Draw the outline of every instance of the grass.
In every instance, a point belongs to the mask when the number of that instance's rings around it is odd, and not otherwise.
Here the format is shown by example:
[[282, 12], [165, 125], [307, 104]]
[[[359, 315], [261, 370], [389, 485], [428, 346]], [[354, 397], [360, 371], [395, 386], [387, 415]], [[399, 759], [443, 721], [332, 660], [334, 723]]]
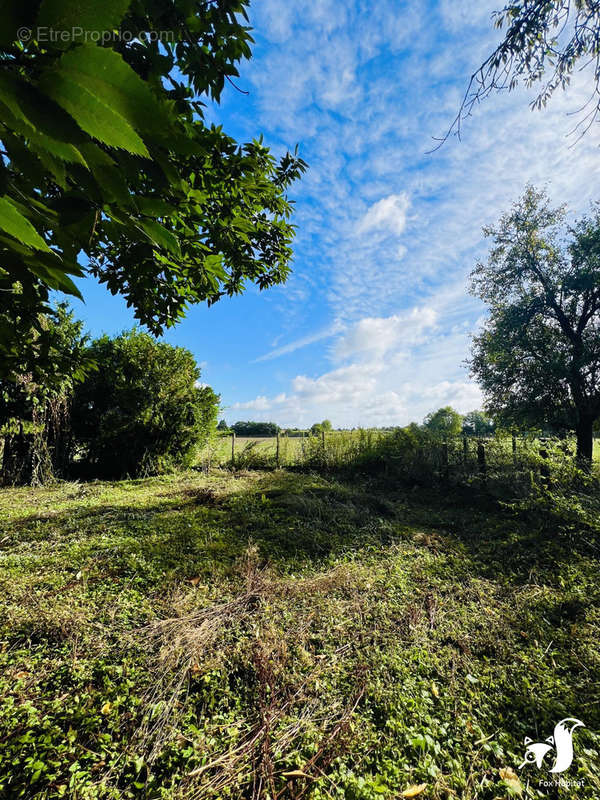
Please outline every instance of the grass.
[[[400, 798], [420, 789], [419, 798], [597, 798], [600, 794], [599, 746], [600, 602], [598, 544], [587, 535], [560, 533], [535, 517], [520, 517], [482, 498], [391, 485], [367, 479], [347, 480], [284, 471], [190, 473], [143, 480], [0, 491], [1, 590], [0, 595], [0, 796], [10, 798], [318, 798]], [[543, 786], [550, 766], [518, 768], [524, 757], [524, 736], [544, 741], [559, 719], [576, 716], [587, 724], [575, 732], [575, 758], [566, 778], [584, 783], [576, 789]]]
[[[235, 452], [236, 464], [253, 468], [262, 465], [274, 466], [276, 461], [277, 437], [245, 437], [237, 436], [235, 440]], [[351, 453], [356, 454], [356, 447], [372, 443], [381, 436], [381, 432], [362, 430], [328, 431], [325, 437], [326, 449], [332, 461], [339, 461], [341, 456], [347, 456]], [[311, 436], [307, 431], [307, 436], [287, 436], [282, 434], [280, 438], [280, 466], [288, 466], [302, 464], [323, 446], [321, 435]], [[199, 462], [203, 464], [220, 465], [230, 465], [232, 454], [232, 437], [230, 432], [219, 432], [200, 453]]]
[[[282, 434], [280, 438], [279, 465], [284, 467], [303, 466], [327, 466], [334, 469], [350, 466], [354, 468], [356, 462], [367, 457], [386, 460], [384, 441], [393, 437], [393, 432], [385, 432], [372, 429], [343, 430], [326, 432], [324, 450], [321, 436], [299, 436], [289, 437]], [[275, 467], [277, 443], [276, 437], [235, 437], [235, 458], [237, 466], [251, 469]], [[198, 462], [205, 467], [231, 465], [232, 451], [232, 438], [230, 432], [219, 432], [199, 454]], [[506, 437], [486, 441], [486, 459], [490, 468], [510, 471], [512, 460], [511, 438]], [[462, 436], [450, 443], [449, 456], [451, 468], [453, 463], [462, 473], [463, 447]], [[541, 445], [534, 440], [519, 437], [517, 445], [517, 458], [537, 453]], [[476, 468], [476, 438], [469, 438], [468, 445], [471, 470]], [[596, 466], [600, 465], [600, 440], [594, 439], [593, 460]], [[401, 453], [403, 445], [399, 444], [386, 455], [393, 462]], [[575, 453], [575, 440], [571, 439], [568, 445], [571, 452]]]

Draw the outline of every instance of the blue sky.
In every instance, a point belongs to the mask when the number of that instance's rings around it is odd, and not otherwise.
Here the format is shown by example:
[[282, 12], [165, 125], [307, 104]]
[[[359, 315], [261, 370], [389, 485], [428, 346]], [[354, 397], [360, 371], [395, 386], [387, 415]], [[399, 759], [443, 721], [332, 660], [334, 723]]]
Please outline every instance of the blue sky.
[[[256, 42], [252, 61], [242, 65], [240, 83], [248, 97], [228, 87], [220, 107], [209, 108], [209, 117], [242, 142], [260, 133], [277, 154], [297, 144], [310, 169], [294, 190], [297, 232], [293, 273], [286, 285], [260, 293], [251, 286], [243, 296], [222, 300], [211, 308], [192, 306], [183, 322], [164, 339], [191, 349], [202, 368], [202, 379], [221, 394], [225, 419], [269, 419], [285, 426], [303, 426], [328, 417], [335, 427], [406, 424], [447, 403], [465, 412], [481, 405], [480, 393], [464, 366], [471, 336], [486, 310], [466, 292], [468, 273], [488, 249], [480, 228], [496, 221], [529, 182], [547, 187], [556, 203], [566, 202], [574, 215], [587, 211], [590, 201], [598, 198], [598, 133], [592, 129], [582, 141], [569, 134], [577, 120], [570, 116], [587, 98], [589, 76], [577, 76], [568, 95], [557, 95], [542, 113], [528, 110], [534, 90], [492, 96], [464, 126], [462, 141], [454, 139], [431, 155], [432, 137], [442, 134], [456, 113], [468, 78], [499, 37], [490, 22], [491, 12], [503, 3], [411, 0], [255, 0], [250, 13]], [[115, 333], [133, 324], [133, 316], [121, 300], [87, 279], [83, 288], [87, 303], [74, 306], [92, 334]]]

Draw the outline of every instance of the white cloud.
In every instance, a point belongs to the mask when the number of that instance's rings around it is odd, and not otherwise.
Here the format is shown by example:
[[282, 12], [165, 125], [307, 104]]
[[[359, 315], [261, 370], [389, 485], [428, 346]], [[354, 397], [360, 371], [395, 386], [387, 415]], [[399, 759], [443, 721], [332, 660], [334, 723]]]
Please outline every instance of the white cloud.
[[250, 401], [234, 403], [230, 408], [237, 410], [249, 410], [261, 412], [269, 410], [272, 406], [272, 401], [268, 400], [266, 396], [259, 396]]
[[271, 398], [262, 395], [248, 402], [234, 404], [232, 412], [248, 408], [259, 419], [272, 419], [283, 426], [308, 425], [321, 418], [330, 418], [336, 426], [350, 427], [365, 426], [404, 425], [411, 421], [421, 421], [428, 412], [444, 405], [451, 405], [462, 413], [482, 405], [478, 388], [470, 381], [462, 364], [468, 339], [468, 332], [463, 325], [456, 324], [446, 331], [437, 324], [442, 315], [451, 318], [458, 291], [454, 286], [429, 297], [428, 303], [385, 318], [368, 317], [339, 329], [329, 353], [333, 368], [313, 376], [304, 374], [296, 375], [290, 382], [289, 390]]
[[428, 368], [415, 375], [410, 365], [401, 370], [391, 370], [389, 363], [355, 364], [333, 370], [315, 378], [300, 375], [293, 379], [290, 393], [282, 393], [271, 399], [260, 397], [253, 401], [235, 404], [229, 413], [229, 418], [234, 421], [238, 410], [252, 410], [254, 418], [275, 421], [284, 427], [307, 426], [322, 418], [330, 418], [335, 427], [357, 427], [362, 426], [405, 425], [412, 421], [421, 422], [428, 412], [449, 404], [462, 413], [481, 407], [481, 395], [478, 387], [463, 376], [455, 380], [432, 381], [439, 372], [440, 362], [434, 369]]
[[434, 309], [425, 307], [417, 307], [406, 313], [383, 318], [366, 317], [349, 328], [337, 341], [333, 349], [335, 356], [341, 360], [353, 357], [370, 358], [382, 356], [392, 348], [405, 349], [421, 341], [425, 332], [434, 327], [438, 316]]
[[406, 226], [409, 203], [409, 199], [406, 193], [400, 194], [391, 194], [372, 204], [357, 226], [357, 233], [363, 234], [373, 231], [382, 231], [398, 235], [402, 234]]

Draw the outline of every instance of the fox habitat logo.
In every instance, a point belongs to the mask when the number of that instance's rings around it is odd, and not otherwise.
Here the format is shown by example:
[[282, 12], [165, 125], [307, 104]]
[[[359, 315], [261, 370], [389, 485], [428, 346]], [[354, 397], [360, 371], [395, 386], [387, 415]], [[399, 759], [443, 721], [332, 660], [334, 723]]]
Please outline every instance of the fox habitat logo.
[[562, 773], [570, 767], [573, 759], [573, 732], [578, 727], [585, 727], [583, 722], [574, 718], [564, 718], [556, 724], [553, 734], [544, 741], [536, 742], [526, 736], [524, 741], [526, 748], [524, 761], [519, 765], [519, 769], [529, 764], [535, 763], [538, 769], [542, 768], [545, 757], [551, 752], [555, 761], [549, 773]]

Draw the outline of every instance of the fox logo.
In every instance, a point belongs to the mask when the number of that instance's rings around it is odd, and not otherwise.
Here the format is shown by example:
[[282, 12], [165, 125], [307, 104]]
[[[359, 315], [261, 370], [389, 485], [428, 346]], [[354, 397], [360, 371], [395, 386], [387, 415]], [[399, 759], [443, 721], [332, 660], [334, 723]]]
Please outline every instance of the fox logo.
[[535, 742], [527, 736], [524, 741], [526, 746], [525, 755], [525, 760], [519, 765], [519, 769], [535, 762], [537, 767], [541, 769], [544, 758], [548, 752], [554, 751], [555, 760], [550, 773], [561, 773], [569, 768], [573, 759], [573, 746], [572, 739], [575, 728], [580, 727], [585, 727], [584, 723], [574, 718], [564, 718], [555, 726], [553, 735], [547, 738], [545, 742]]

